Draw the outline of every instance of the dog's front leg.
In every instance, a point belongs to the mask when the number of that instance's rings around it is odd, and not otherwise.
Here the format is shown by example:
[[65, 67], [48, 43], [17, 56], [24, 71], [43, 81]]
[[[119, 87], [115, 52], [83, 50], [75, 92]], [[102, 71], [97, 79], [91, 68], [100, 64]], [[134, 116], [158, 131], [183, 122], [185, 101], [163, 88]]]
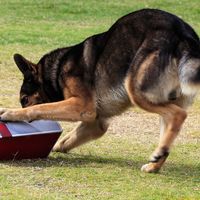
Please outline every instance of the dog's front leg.
[[67, 152], [74, 148], [79, 146], [83, 144], [92, 140], [100, 138], [106, 132], [108, 128], [108, 123], [105, 121], [107, 120], [97, 118], [97, 119], [91, 122], [83, 122], [78, 125], [78, 127], [73, 130], [70, 134], [66, 135], [60, 140], [57, 142], [53, 148], [53, 151], [60, 152]]
[[23, 121], [21, 120], [29, 121], [43, 119], [55, 120], [68, 121], [83, 121], [88, 122], [93, 121], [96, 117], [95, 104], [91, 101], [87, 102], [84, 100], [78, 97], [71, 97], [69, 99], [53, 103], [49, 103], [31, 106], [26, 108], [14, 109], [6, 109], [4, 108], [0, 109], [0, 119], [6, 121]]

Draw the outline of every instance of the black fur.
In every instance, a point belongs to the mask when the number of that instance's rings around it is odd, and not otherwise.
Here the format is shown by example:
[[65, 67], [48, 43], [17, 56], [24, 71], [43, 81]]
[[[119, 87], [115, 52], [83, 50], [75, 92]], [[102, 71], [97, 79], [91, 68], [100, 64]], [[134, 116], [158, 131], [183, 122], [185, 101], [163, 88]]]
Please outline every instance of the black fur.
[[[62, 52], [67, 49], [59, 49], [45, 56], [45, 60], [52, 59], [48, 64], [44, 65], [44, 74], [52, 67], [53, 63], [59, 61], [57, 65], [57, 75], [58, 79], [57, 88], [53, 88], [49, 82], [50, 77], [48, 75], [44, 78], [53, 91], [56, 90], [58, 94], [59, 100], [63, 98], [59, 91], [59, 86], [62, 91], [62, 66], [68, 62], [72, 62], [73, 64], [72, 70], [67, 73], [67, 76], [80, 76], [91, 87], [95, 87], [95, 77], [99, 76], [101, 77], [100, 84], [109, 85], [118, 85], [122, 79], [118, 77], [125, 77], [127, 71], [131, 65], [134, 65], [135, 74], [137, 72], [137, 68], [147, 55], [152, 52], [159, 50], [159, 59], [156, 64], [160, 68], [152, 67], [153, 73], [149, 73], [150, 77], [145, 77], [147, 79], [141, 87], [143, 91], [150, 87], [153, 87], [159, 75], [169, 63], [169, 59], [182, 56], [185, 49], [191, 56], [200, 57], [200, 43], [197, 35], [190, 26], [174, 15], [168, 13], [163, 11], [150, 9], [146, 9], [129, 14], [119, 19], [107, 32], [93, 36], [85, 40], [84, 42], [69, 48], [69, 50], [61, 56], [57, 56], [56, 52]], [[84, 61], [83, 57], [84, 45], [88, 40], [92, 44], [92, 49], [87, 56], [90, 57], [90, 65], [87, 65]], [[50, 87], [44, 91], [50, 90]]]

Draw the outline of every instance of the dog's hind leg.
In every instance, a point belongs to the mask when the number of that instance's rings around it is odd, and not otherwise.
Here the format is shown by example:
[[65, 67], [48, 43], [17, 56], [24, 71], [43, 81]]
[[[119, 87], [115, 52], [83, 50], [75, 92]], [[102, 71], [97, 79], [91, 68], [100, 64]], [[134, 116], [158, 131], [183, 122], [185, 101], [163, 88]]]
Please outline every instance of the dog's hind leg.
[[160, 137], [161, 139], [166, 129], [166, 125], [167, 127], [165, 119], [161, 116], [160, 117], [160, 122], [159, 120], [160, 124]]
[[73, 130], [69, 135], [64, 136], [61, 140], [56, 143], [53, 149], [53, 151], [62, 152], [67, 152], [74, 148], [79, 146], [91, 140], [97, 139], [100, 137], [107, 131], [108, 125], [104, 120], [96, 119], [95, 121], [91, 122], [81, 122], [78, 126], [78, 127]]
[[166, 103], [160, 104], [162, 103], [156, 104], [151, 102], [140, 93], [140, 91], [135, 91], [134, 85], [131, 79], [130, 77], [126, 82], [126, 88], [129, 96], [132, 103], [137, 105], [146, 111], [159, 114], [163, 119], [165, 123], [165, 126], [163, 130], [165, 132], [161, 135], [158, 147], [156, 149], [152, 155], [149, 163], [143, 166], [141, 170], [147, 172], [155, 172], [159, 171], [159, 170], [164, 163], [169, 154], [169, 152], [171, 145], [178, 134], [184, 121], [187, 116], [187, 114], [185, 110], [179, 106], [171, 103]]
[[169, 154], [169, 152], [171, 145], [178, 134], [185, 119], [187, 115], [185, 110], [178, 106], [173, 104], [157, 105], [153, 105], [149, 104], [140, 104], [139, 106], [144, 109], [150, 112], [152, 112], [160, 114], [164, 120], [165, 124], [165, 126], [163, 130], [163, 134], [161, 134], [159, 144], [158, 146], [152, 155], [149, 163], [143, 166], [141, 170], [147, 172], [155, 172], [159, 171], [159, 170], [164, 163]]

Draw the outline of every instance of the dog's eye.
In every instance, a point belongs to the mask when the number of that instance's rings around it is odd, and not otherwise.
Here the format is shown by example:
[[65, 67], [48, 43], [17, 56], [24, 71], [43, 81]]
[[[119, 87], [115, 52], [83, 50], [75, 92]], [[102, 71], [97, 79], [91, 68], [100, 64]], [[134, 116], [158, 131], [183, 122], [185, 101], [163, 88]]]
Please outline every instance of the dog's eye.
[[23, 106], [25, 105], [28, 104], [28, 96], [24, 96], [21, 100], [22, 107]]

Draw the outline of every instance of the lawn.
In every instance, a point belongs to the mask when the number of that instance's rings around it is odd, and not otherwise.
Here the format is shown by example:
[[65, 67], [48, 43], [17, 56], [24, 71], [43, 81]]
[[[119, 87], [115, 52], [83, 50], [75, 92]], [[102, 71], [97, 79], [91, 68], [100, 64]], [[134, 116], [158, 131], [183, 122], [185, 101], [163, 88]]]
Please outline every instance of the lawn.
[[[158, 117], [152, 114], [146, 113], [138, 109], [129, 110], [123, 115], [113, 119], [107, 134], [102, 138], [74, 150], [68, 154], [52, 153], [47, 159], [0, 162], [0, 199], [7, 200], [57, 199], [72, 200], [76, 199], [91, 200], [98, 199], [135, 200], [175, 200], [200, 200], [200, 96], [197, 100], [189, 111], [189, 115], [181, 133], [178, 138], [164, 168], [157, 174], [147, 174], [140, 172], [140, 168], [147, 160], [157, 143], [159, 135]], [[200, 0], [170, 0], [166, 1], [158, 0], [100, 0], [55, 0], [0, 0], [0, 107], [19, 107], [18, 95], [22, 78], [13, 61], [12, 57], [14, 53], [19, 53], [36, 63], [43, 54], [53, 49], [78, 43], [87, 37], [107, 30], [119, 17], [138, 9], [145, 8], [158, 8], [174, 13], [192, 25], [200, 36]], [[61, 122], [64, 130], [63, 135], [68, 133], [77, 123]]]

